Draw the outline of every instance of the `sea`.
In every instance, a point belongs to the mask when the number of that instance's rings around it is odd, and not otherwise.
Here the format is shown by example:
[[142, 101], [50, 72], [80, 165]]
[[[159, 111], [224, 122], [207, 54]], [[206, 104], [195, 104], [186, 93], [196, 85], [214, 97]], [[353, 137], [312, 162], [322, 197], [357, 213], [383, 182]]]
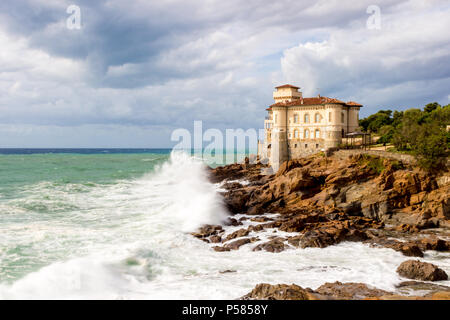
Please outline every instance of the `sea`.
[[[393, 250], [384, 248], [373, 248], [361, 243], [346, 242], [325, 248], [288, 249], [279, 253], [252, 251], [253, 245], [246, 245], [236, 251], [217, 252], [212, 249], [213, 245], [197, 239], [190, 234], [203, 224], [222, 224], [229, 215], [222, 202], [221, 185], [208, 182], [206, 166], [218, 166], [199, 154], [161, 149], [0, 149], [0, 299], [236, 299], [246, 294], [259, 283], [292, 283], [314, 289], [326, 282], [361, 282], [390, 291], [397, 291], [396, 285], [404, 280], [395, 271], [398, 265], [409, 258]], [[428, 251], [422, 260], [434, 263], [450, 273], [449, 254]], [[275, 235], [284, 235], [279, 231], [269, 229], [257, 235], [264, 241]], [[226, 228], [227, 233], [257, 223], [246, 220], [243, 226]], [[450, 281], [444, 281], [439, 284], [450, 285]]]

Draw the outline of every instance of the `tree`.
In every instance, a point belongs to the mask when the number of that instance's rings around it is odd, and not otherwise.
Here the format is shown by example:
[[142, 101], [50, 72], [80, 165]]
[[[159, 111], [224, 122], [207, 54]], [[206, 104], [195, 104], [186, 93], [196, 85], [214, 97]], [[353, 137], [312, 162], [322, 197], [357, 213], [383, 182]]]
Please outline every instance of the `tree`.
[[368, 131], [373, 132], [378, 132], [380, 128], [386, 125], [390, 125], [392, 123], [392, 119], [391, 117], [392, 111], [390, 110], [381, 110], [376, 113], [366, 118], [362, 119], [361, 119], [359, 123], [363, 131], [368, 132]]
[[377, 143], [383, 143], [383, 144], [391, 142], [395, 133], [395, 127], [391, 125], [385, 125], [379, 129], [380, 138], [379, 138]]
[[412, 149], [412, 144], [417, 140], [419, 131], [420, 124], [422, 121], [422, 111], [419, 109], [409, 109], [404, 112], [401, 123], [397, 127], [393, 136], [393, 143], [397, 150], [401, 150], [403, 151]]
[[427, 104], [424, 108], [424, 112], [428, 112], [427, 113], [431, 112], [436, 109], [442, 107], [436, 102], [431, 103]]
[[425, 169], [430, 170], [438, 170], [446, 165], [448, 154], [448, 133], [435, 123], [427, 123], [420, 126], [416, 141], [411, 144], [413, 152], [420, 166]]

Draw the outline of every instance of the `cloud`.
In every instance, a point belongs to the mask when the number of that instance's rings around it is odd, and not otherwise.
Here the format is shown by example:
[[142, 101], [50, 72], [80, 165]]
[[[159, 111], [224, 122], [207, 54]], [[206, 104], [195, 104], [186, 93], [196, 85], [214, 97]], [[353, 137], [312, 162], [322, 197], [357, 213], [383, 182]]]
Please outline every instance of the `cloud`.
[[[315, 95], [319, 87], [322, 94], [364, 103], [366, 113], [382, 107], [416, 107], [426, 102], [439, 100], [448, 101], [450, 47], [447, 34], [449, 7], [446, 1], [414, 1], [380, 0], [382, 30], [368, 30], [366, 9], [373, 1], [240, 1], [198, 0], [143, 1], [67, 1], [21, 0], [0, 3], [0, 125], [5, 129], [2, 144], [14, 141], [17, 146], [35, 144], [40, 139], [50, 146], [57, 145], [80, 146], [111, 145], [107, 134], [122, 146], [141, 145], [134, 137], [147, 135], [146, 146], [170, 145], [170, 131], [180, 127], [191, 128], [194, 120], [203, 120], [205, 128], [261, 128], [266, 106], [272, 103], [272, 87], [287, 81], [302, 87], [306, 95]], [[80, 5], [82, 27], [79, 31], [66, 29], [67, 8], [70, 4]]]
[[434, 99], [442, 99], [447, 95], [450, 82], [450, 46], [448, 34], [441, 31], [450, 29], [450, 21], [446, 18], [450, 13], [450, 6], [446, 5], [436, 6], [436, 2], [411, 1], [399, 6], [395, 12], [382, 14], [382, 30], [369, 30], [362, 24], [334, 31], [325, 39], [303, 43], [284, 51], [281, 61], [284, 80], [304, 84], [306, 94], [316, 94], [319, 90], [324, 95], [333, 95], [350, 100], [357, 100], [372, 109], [369, 113], [379, 106], [413, 107]]

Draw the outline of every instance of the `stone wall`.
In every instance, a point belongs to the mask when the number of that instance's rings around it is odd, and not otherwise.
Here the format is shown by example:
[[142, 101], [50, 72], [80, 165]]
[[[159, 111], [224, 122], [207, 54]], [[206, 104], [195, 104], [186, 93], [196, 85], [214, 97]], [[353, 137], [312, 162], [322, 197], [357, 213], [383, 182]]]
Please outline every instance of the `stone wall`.
[[293, 139], [288, 141], [289, 147], [289, 159], [296, 159], [304, 157], [320, 152], [325, 146], [324, 139]]
[[364, 150], [356, 149], [354, 150], [340, 150], [333, 152], [333, 155], [340, 157], [348, 157], [349, 155], [364, 154], [365, 154], [387, 158], [400, 161], [404, 163], [412, 164], [416, 164], [416, 161], [414, 157], [410, 155], [405, 154], [395, 153], [379, 150]]

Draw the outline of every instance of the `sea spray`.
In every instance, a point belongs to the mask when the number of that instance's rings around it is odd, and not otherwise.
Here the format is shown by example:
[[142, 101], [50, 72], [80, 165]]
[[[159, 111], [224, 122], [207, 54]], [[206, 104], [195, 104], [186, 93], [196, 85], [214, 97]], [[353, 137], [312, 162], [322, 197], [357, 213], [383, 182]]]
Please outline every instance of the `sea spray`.
[[[28, 158], [26, 166], [34, 169], [9, 170], [9, 177], [14, 178], [12, 172], [20, 172], [21, 178], [33, 175], [46, 163], [52, 163], [50, 168], [59, 167], [67, 183], [48, 183], [47, 178], [25, 184], [19, 188], [19, 192], [11, 191], [9, 197], [0, 198], [0, 299], [235, 299], [249, 292], [259, 283], [292, 283], [314, 289], [326, 282], [362, 282], [389, 291], [395, 291], [395, 284], [403, 281], [395, 271], [398, 265], [409, 258], [396, 251], [385, 248], [373, 248], [361, 243], [346, 242], [325, 248], [288, 249], [278, 254], [252, 250], [257, 243], [248, 244], [235, 251], [215, 252], [212, 246], [191, 236], [189, 232], [201, 224], [218, 222], [223, 218], [224, 212], [216, 186], [210, 184], [201, 161], [182, 154], [167, 155], [167, 161], [158, 167], [151, 161], [140, 161], [154, 157], [147, 154], [142, 156], [126, 155], [64, 156], [50, 155]], [[427, 252], [424, 260], [437, 264], [450, 273], [450, 261], [444, 252]], [[266, 241], [280, 232], [270, 229], [252, 235]], [[248, 219], [241, 226], [225, 227], [227, 234], [238, 228], [248, 228], [253, 222]], [[85, 168], [85, 171], [70, 172], [71, 168]], [[10, 166], [21, 166], [19, 161], [11, 161]], [[106, 182], [104, 177], [115, 177]], [[449, 285], [450, 281], [444, 281], [442, 285]], [[236, 271], [223, 273], [224, 269]], [[116, 179], [118, 169], [122, 173]], [[34, 168], [33, 161], [39, 161]]]
[[225, 219], [227, 214], [222, 199], [215, 190], [213, 184], [208, 181], [208, 174], [206, 166], [203, 162], [198, 160], [183, 152], [173, 151], [170, 156], [170, 159], [155, 170], [156, 174], [145, 177], [152, 181], [151, 187], [153, 191], [164, 197], [170, 198], [170, 203], [166, 209], [167, 219], [174, 219], [175, 225], [185, 232], [191, 232], [202, 225], [207, 224], [221, 224]]

